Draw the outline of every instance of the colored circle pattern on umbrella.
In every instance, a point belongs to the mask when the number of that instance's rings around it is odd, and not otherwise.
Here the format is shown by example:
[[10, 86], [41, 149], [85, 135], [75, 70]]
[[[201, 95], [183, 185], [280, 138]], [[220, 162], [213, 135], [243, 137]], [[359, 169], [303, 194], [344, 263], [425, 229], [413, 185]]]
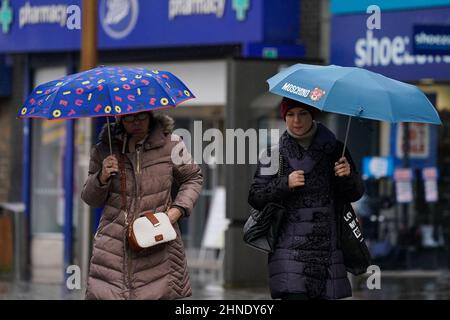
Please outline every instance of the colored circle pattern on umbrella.
[[156, 70], [149, 71], [143, 68], [109, 67], [100, 67], [71, 75], [40, 85], [32, 92], [19, 112], [18, 117], [38, 117], [52, 119], [63, 119], [85, 117], [110, 116], [115, 115], [133, 113], [161, 108], [174, 107], [187, 100], [194, 98], [192, 93], [179, 78], [169, 72]]

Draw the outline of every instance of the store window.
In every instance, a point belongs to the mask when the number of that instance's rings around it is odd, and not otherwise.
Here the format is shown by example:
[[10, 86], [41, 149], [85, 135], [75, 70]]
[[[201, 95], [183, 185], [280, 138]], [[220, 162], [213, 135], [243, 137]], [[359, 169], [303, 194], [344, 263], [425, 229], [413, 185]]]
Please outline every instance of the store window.
[[63, 120], [56, 120], [52, 121], [42, 120], [35, 120], [33, 124], [32, 137], [33, 135], [32, 194], [33, 233], [43, 233], [62, 232], [64, 209], [63, 170], [64, 157], [65, 135], [65, 125]]
[[[58, 233], [62, 232], [64, 212], [63, 172], [64, 159], [65, 135], [65, 124], [63, 120], [47, 120], [35, 119], [32, 125], [32, 196], [32, 205], [31, 209], [32, 215], [32, 230], [33, 234], [40, 233]], [[34, 87], [41, 84], [63, 76], [67, 73], [65, 67], [41, 68], [35, 71]]]

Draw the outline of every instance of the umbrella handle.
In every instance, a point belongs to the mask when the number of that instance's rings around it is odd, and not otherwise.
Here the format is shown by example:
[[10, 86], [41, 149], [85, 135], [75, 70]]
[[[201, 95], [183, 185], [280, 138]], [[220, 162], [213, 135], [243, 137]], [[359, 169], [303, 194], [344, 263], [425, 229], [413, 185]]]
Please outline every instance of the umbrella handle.
[[[109, 117], [107, 117], [107, 127], [109, 143], [110, 153], [110, 155], [113, 155], [112, 148], [111, 134], [110, 129], [110, 124]], [[114, 176], [116, 176], [117, 173], [115, 172], [113, 172], [109, 175]]]
[[345, 152], [348, 139], [349, 132], [352, 116], [349, 116], [347, 125], [346, 132], [342, 154], [341, 158], [344, 157]]

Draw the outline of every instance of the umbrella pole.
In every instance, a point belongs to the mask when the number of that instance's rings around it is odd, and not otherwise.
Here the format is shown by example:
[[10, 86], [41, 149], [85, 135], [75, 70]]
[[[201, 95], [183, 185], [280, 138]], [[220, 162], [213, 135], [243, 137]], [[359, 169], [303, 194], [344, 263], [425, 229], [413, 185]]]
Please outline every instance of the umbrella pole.
[[109, 141], [110, 155], [114, 154], [112, 152], [112, 144], [111, 139], [110, 124], [109, 117], [107, 117], [107, 121], [108, 135]]
[[348, 136], [351, 122], [352, 116], [349, 116], [347, 125], [345, 138], [344, 143], [343, 151], [342, 152], [342, 156], [340, 157], [344, 157], [345, 152], [348, 139]]
[[[109, 117], [107, 117], [108, 136], [109, 140], [110, 155], [113, 155], [112, 148], [111, 136], [110, 125]], [[115, 172], [111, 172], [110, 176], [116, 176], [117, 173]]]

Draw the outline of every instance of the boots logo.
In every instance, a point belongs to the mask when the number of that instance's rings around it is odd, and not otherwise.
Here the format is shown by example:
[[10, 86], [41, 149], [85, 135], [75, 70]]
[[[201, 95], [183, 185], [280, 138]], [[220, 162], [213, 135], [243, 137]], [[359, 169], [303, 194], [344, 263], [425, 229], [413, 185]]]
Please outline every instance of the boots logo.
[[11, 23], [12, 23], [13, 17], [13, 12], [11, 6], [10, 8], [9, 0], [3, 0], [1, 4], [0, 11], [0, 25], [3, 33], [6, 34], [9, 32]]
[[139, 12], [139, 5], [137, 0], [102, 0], [100, 6], [100, 17], [102, 26], [104, 30], [111, 38], [120, 39], [127, 37], [132, 31], [137, 23]]

